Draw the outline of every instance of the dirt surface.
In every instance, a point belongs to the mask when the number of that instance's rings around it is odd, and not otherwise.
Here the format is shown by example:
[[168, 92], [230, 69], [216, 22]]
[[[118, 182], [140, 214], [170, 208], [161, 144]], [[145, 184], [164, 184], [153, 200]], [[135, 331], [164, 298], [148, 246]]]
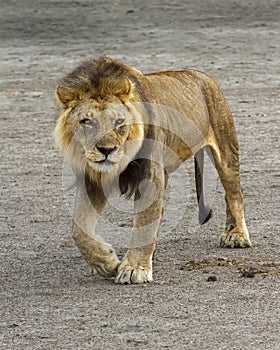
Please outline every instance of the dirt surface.
[[[280, 214], [280, 162], [279, 157], [280, 111], [279, 0], [184, 1], [143, 1], [1, 0], [0, 15], [1, 198], [1, 250], [0, 349], [48, 349], [223, 349], [278, 350], [280, 341]], [[214, 211], [214, 218], [201, 229], [197, 224], [192, 160], [188, 162], [173, 178], [168, 189], [168, 210], [154, 263], [154, 284], [121, 286], [93, 275], [71, 239], [71, 216], [64, 199], [62, 180], [62, 161], [52, 142], [55, 110], [53, 91], [58, 80], [84, 58], [107, 55], [132, 65], [145, 72], [158, 70], [194, 68], [206, 72], [218, 80], [233, 111], [240, 143], [242, 184], [246, 201], [247, 222], [253, 245], [251, 249], [219, 249], [218, 238], [224, 227], [225, 209], [221, 185], [215, 179], [210, 197]], [[111, 239], [121, 256], [125, 251], [125, 239], [119, 232], [130, 230], [131, 218], [125, 211], [115, 210], [113, 202], [99, 233]]]

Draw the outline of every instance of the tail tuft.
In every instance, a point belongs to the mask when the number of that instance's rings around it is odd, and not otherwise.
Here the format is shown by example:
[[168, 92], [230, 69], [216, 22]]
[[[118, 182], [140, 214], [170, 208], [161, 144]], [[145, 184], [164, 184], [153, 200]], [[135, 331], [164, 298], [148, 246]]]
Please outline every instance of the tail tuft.
[[199, 224], [202, 225], [206, 223], [211, 219], [213, 212], [211, 208], [207, 207], [202, 207], [204, 208], [199, 208]]
[[199, 218], [199, 224], [202, 225], [209, 221], [212, 216], [212, 209], [205, 205], [203, 191], [203, 182], [204, 160], [204, 150], [202, 149], [196, 153], [194, 157], [195, 165], [195, 176], [196, 188], [199, 211], [198, 220]]

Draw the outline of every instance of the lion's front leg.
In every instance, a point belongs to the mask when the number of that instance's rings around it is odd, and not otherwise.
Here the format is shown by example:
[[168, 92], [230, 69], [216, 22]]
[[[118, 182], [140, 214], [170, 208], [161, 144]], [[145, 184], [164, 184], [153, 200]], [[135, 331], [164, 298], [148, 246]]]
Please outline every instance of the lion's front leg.
[[152, 261], [153, 253], [155, 249], [155, 243], [151, 243], [151, 244], [144, 247], [130, 248], [118, 267], [118, 272], [114, 282], [124, 284], [129, 284], [133, 283], [136, 284], [149, 282], [153, 282]]
[[118, 267], [117, 274], [115, 282], [120, 284], [141, 283], [151, 282], [153, 279], [152, 264], [152, 260], [156, 245], [157, 237], [159, 232], [161, 220], [163, 204], [164, 188], [164, 179], [163, 172], [159, 171], [159, 173], [154, 175], [151, 179], [141, 186], [135, 195], [135, 212], [136, 212], [134, 225], [130, 242], [130, 246], [126, 254]]
[[95, 273], [105, 277], [112, 277], [116, 275], [117, 268], [119, 264], [119, 261], [116, 254], [110, 245], [104, 242], [104, 240], [99, 236], [95, 234], [95, 230], [99, 216], [101, 213], [106, 203], [106, 199], [103, 193], [99, 188], [84, 184], [85, 183], [80, 183], [78, 188], [77, 193], [74, 217], [73, 232], [73, 238], [83, 257]]

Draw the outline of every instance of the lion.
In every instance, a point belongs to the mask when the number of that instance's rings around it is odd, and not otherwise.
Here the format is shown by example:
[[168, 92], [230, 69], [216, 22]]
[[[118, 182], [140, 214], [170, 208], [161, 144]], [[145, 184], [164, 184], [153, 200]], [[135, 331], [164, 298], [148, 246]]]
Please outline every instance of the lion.
[[[102, 276], [114, 279], [116, 283], [124, 284], [149, 282], [153, 281], [152, 263], [164, 208], [164, 195], [168, 180], [168, 175], [179, 167], [181, 163], [194, 156], [196, 185], [199, 213], [199, 222], [203, 224], [209, 220], [212, 212], [204, 203], [203, 190], [203, 175], [204, 151], [206, 150], [213, 161], [225, 191], [226, 211], [227, 217], [225, 230], [220, 237], [221, 247], [242, 248], [251, 246], [250, 240], [244, 217], [244, 202], [240, 183], [238, 142], [231, 111], [216, 81], [204, 73], [194, 70], [156, 72], [149, 74], [144, 74], [134, 68], [106, 57], [97, 59], [90, 59], [82, 63], [60, 81], [56, 89], [56, 96], [60, 109], [54, 133], [56, 143], [72, 167], [76, 175], [77, 191], [73, 227], [73, 238], [82, 255], [94, 272]], [[114, 249], [95, 232], [98, 220], [106, 204], [107, 199], [113, 188], [118, 188], [121, 194], [134, 198], [134, 220], [129, 247], [121, 262]]]

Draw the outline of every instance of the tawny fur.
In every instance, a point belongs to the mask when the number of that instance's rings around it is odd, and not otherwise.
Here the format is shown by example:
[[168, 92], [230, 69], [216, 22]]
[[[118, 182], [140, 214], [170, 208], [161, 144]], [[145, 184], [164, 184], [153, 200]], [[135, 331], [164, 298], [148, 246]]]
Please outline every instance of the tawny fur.
[[[243, 197], [240, 186], [239, 173], [238, 143], [231, 113], [220, 89], [213, 79], [198, 71], [160, 72], [145, 75], [131, 67], [107, 58], [85, 61], [60, 81], [56, 91], [57, 100], [61, 107], [55, 130], [56, 143], [73, 167], [79, 183], [83, 183], [87, 190], [79, 189], [78, 203], [75, 215], [74, 238], [84, 257], [96, 272], [105, 276], [116, 276], [117, 283], [144, 283], [152, 280], [151, 258], [153, 254], [163, 208], [163, 193], [166, 186], [169, 173], [175, 170], [183, 162], [207, 146], [210, 151], [226, 193], [227, 215], [226, 229], [221, 238], [221, 245], [229, 247], [245, 247], [251, 244], [245, 222]], [[94, 233], [97, 217], [90, 219], [90, 212], [86, 206], [91, 203], [96, 212], [101, 213], [106, 203], [106, 191], [117, 181], [121, 192], [129, 197], [135, 195], [136, 203], [140, 202], [145, 193], [140, 195], [139, 185], [146, 179], [151, 179], [156, 185], [156, 196], [154, 202], [142, 212], [135, 214], [135, 220], [131, 242], [147, 235], [146, 244], [132, 246], [120, 263], [114, 252], [96, 238]], [[199, 194], [200, 208], [204, 209], [201, 171], [197, 170], [200, 177], [197, 188]], [[151, 231], [149, 236], [145, 227], [149, 227]], [[89, 195], [90, 202], [85, 199], [85, 194]]]

